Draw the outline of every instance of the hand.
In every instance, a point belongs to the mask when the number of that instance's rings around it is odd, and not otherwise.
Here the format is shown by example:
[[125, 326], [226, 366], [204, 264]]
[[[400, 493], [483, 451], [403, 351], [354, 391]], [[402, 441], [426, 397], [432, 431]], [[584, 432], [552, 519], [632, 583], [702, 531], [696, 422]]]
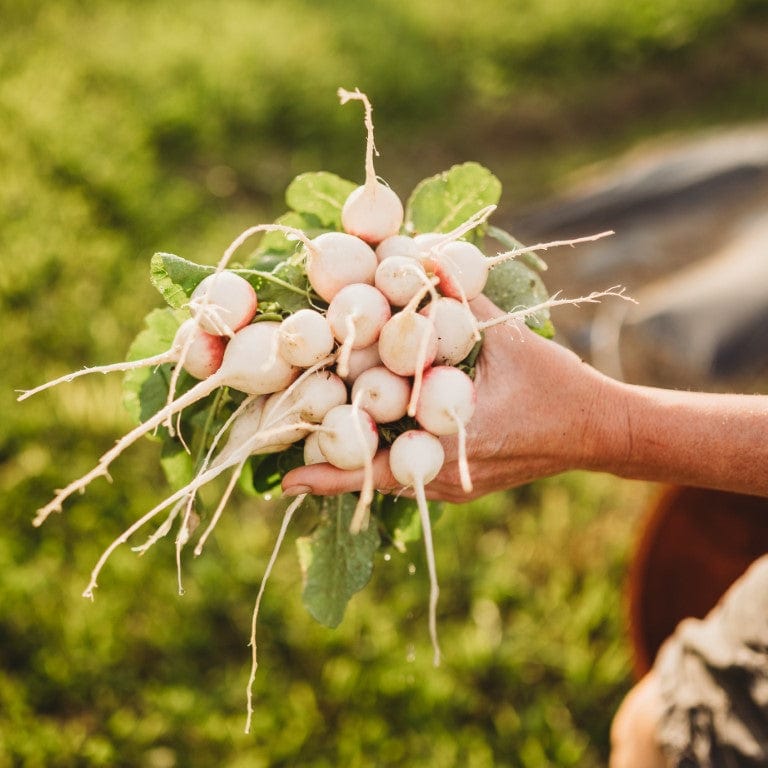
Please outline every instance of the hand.
[[[446, 454], [443, 470], [426, 488], [428, 498], [459, 503], [588, 463], [586, 458], [598, 439], [602, 439], [596, 414], [605, 415], [601, 396], [608, 380], [565, 348], [534, 333], [521, 323], [495, 325], [485, 331], [483, 348], [478, 358], [475, 379], [478, 406], [468, 425], [467, 448], [473, 491], [469, 494], [463, 493], [459, 480], [456, 437], [441, 438]], [[285, 492], [292, 495], [306, 491], [321, 495], [331, 495], [361, 489], [363, 471], [343, 471], [326, 464], [318, 464], [292, 470], [282, 479]], [[384, 491], [400, 490], [388, 467], [388, 451], [379, 451], [374, 460], [375, 488]], [[480, 296], [469, 304], [478, 320], [490, 319], [503, 313], [486, 297]]]

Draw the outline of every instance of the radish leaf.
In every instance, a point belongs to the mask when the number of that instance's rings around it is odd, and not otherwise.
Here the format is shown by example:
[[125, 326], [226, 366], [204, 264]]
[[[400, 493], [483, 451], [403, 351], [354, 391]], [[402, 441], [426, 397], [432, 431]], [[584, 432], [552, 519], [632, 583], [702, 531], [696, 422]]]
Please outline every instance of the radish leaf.
[[357, 185], [332, 173], [320, 171], [301, 174], [294, 179], [286, 190], [286, 202], [291, 209], [302, 214], [313, 214], [323, 226], [341, 230], [341, 210], [347, 198]]
[[373, 559], [381, 541], [377, 527], [373, 524], [356, 535], [350, 534], [349, 527], [357, 502], [356, 496], [348, 494], [334, 497], [325, 497], [322, 502], [322, 513], [320, 523], [311, 535], [299, 538], [296, 542], [304, 581], [302, 597], [307, 610], [319, 622], [329, 627], [336, 627], [342, 620], [346, 606], [351, 597], [368, 583], [373, 569]]

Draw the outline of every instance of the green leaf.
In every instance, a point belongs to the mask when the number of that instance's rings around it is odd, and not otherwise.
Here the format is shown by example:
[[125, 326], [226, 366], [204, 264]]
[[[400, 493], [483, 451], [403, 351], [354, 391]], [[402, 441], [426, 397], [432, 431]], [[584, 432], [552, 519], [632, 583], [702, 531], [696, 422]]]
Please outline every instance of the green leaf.
[[[155, 368], [143, 368], [126, 372], [123, 381], [123, 402], [130, 415], [138, 423], [144, 421], [165, 405], [167, 397], [170, 372], [170, 366], [166, 364]], [[152, 310], [144, 319], [145, 328], [136, 336], [128, 351], [127, 356], [128, 361], [142, 359], [159, 354], [171, 348], [172, 343], [178, 329], [185, 316], [183, 313], [167, 308]]]
[[270, 274], [274, 279], [265, 278], [260, 281], [257, 290], [260, 302], [264, 304], [273, 303], [277, 304], [282, 311], [292, 313], [304, 308], [308, 308], [312, 306], [310, 299], [310, 287], [304, 266], [303, 258], [296, 256], [282, 262], [275, 267]]
[[244, 466], [240, 479], [240, 487], [249, 495], [255, 496], [270, 492], [280, 485], [283, 476], [292, 469], [304, 465], [303, 454], [303, 447], [294, 445], [281, 452], [252, 457]]
[[174, 308], [180, 308], [184, 306], [197, 285], [201, 282], [203, 278], [215, 271], [214, 267], [200, 265], [172, 254], [158, 252], [153, 255], [150, 266], [150, 279], [154, 287], [158, 290], [169, 305]]
[[409, 198], [406, 209], [406, 229], [413, 234], [428, 232], [448, 232], [457, 227], [486, 206], [498, 203], [501, 195], [501, 183], [490, 171], [478, 163], [470, 162], [454, 166], [447, 171], [424, 180], [418, 184]]
[[310, 614], [319, 622], [329, 627], [336, 627], [342, 620], [347, 603], [353, 595], [367, 584], [372, 573], [374, 556], [380, 544], [380, 536], [376, 525], [370, 525], [367, 530], [354, 535], [349, 532], [349, 526], [357, 501], [355, 495], [346, 494], [335, 497], [327, 497], [323, 500], [321, 522], [311, 535], [299, 538], [296, 542], [304, 581], [303, 601]]
[[[508, 312], [537, 304], [547, 300], [549, 295], [539, 275], [526, 265], [514, 260], [501, 263], [491, 270], [484, 291], [485, 295], [503, 310]], [[549, 310], [542, 310], [526, 320], [526, 324], [540, 335], [550, 338], [554, 335], [554, 325], [550, 322]]]
[[316, 217], [323, 226], [341, 230], [341, 209], [348, 196], [358, 185], [331, 173], [322, 171], [301, 174], [294, 179], [286, 190], [286, 202], [292, 210], [302, 214], [311, 214]]
[[174, 491], [182, 488], [192, 481], [194, 477], [194, 462], [191, 456], [177, 440], [166, 438], [163, 442], [160, 457], [160, 462], [166, 478], [170, 486]]
[[[290, 239], [286, 234], [280, 231], [267, 231], [263, 235], [253, 256], [246, 261], [246, 266], [255, 269], [267, 271], [272, 269], [286, 257], [295, 253], [300, 244], [299, 241]], [[275, 224], [298, 229], [311, 238], [327, 230], [318, 217], [310, 213], [305, 213], [294, 211], [289, 211], [275, 220]]]
[[378, 516], [385, 530], [397, 548], [403, 548], [405, 544], [418, 540], [421, 536], [421, 526], [418, 505], [414, 500], [403, 497], [397, 497], [390, 495], [385, 495], [382, 499], [378, 512]]

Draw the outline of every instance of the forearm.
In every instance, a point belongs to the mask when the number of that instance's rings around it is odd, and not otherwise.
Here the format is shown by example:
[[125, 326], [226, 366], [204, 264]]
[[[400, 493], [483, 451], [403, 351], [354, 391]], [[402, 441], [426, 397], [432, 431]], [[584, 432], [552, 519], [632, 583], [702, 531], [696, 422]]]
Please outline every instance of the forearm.
[[673, 391], [609, 382], [606, 386], [607, 396], [590, 453], [585, 460], [585, 468], [610, 472], [623, 477], [697, 486], [764, 496], [768, 496], [768, 396], [715, 394]]

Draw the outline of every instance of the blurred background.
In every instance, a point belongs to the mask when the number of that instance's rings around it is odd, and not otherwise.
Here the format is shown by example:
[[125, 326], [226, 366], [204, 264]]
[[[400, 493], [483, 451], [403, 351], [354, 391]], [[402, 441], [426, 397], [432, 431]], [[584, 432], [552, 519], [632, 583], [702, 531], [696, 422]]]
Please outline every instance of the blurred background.
[[[232, 502], [204, 558], [184, 560], [185, 595], [178, 596], [172, 542], [160, 544], [140, 559], [125, 546], [109, 562], [93, 605], [80, 596], [101, 549], [164, 494], [156, 444], [143, 440], [113, 466], [113, 483], [98, 481], [39, 530], [30, 526], [33, 513], [60, 486], [86, 471], [131, 423], [122, 407], [120, 376], [85, 379], [17, 404], [13, 393], [85, 365], [122, 360], [147, 311], [162, 304], [148, 280], [149, 257], [158, 249], [212, 264], [241, 229], [279, 216], [285, 187], [298, 172], [324, 169], [361, 182], [364, 139], [359, 108], [337, 106], [336, 87], [359, 87], [373, 99], [380, 173], [404, 199], [419, 180], [465, 160], [481, 161], [501, 179], [504, 190], [496, 221], [525, 242], [616, 229], [615, 237], [586, 248], [548, 254], [547, 288], [572, 295], [621, 283], [642, 302], [635, 308], [564, 309], [554, 316], [560, 340], [616, 377], [665, 386], [768, 392], [768, 218], [768, 7], [760, 0], [588, 0], [478, 0], [445, 4], [434, 0], [154, 2], [0, 0], [0, 286], [4, 363], [0, 371], [0, 766], [536, 766], [605, 765], [611, 716], [633, 679], [624, 585], [640, 529], [659, 488], [600, 475], [572, 473], [446, 510], [435, 529], [444, 665], [433, 669], [426, 625], [428, 583], [421, 547], [380, 555], [371, 584], [354, 599], [339, 629], [316, 625], [301, 606], [301, 580], [292, 540], [285, 546], [262, 606], [254, 734], [243, 735], [251, 609], [284, 505], [278, 500]], [[307, 533], [313, 520], [299, 516], [292, 535]]]

